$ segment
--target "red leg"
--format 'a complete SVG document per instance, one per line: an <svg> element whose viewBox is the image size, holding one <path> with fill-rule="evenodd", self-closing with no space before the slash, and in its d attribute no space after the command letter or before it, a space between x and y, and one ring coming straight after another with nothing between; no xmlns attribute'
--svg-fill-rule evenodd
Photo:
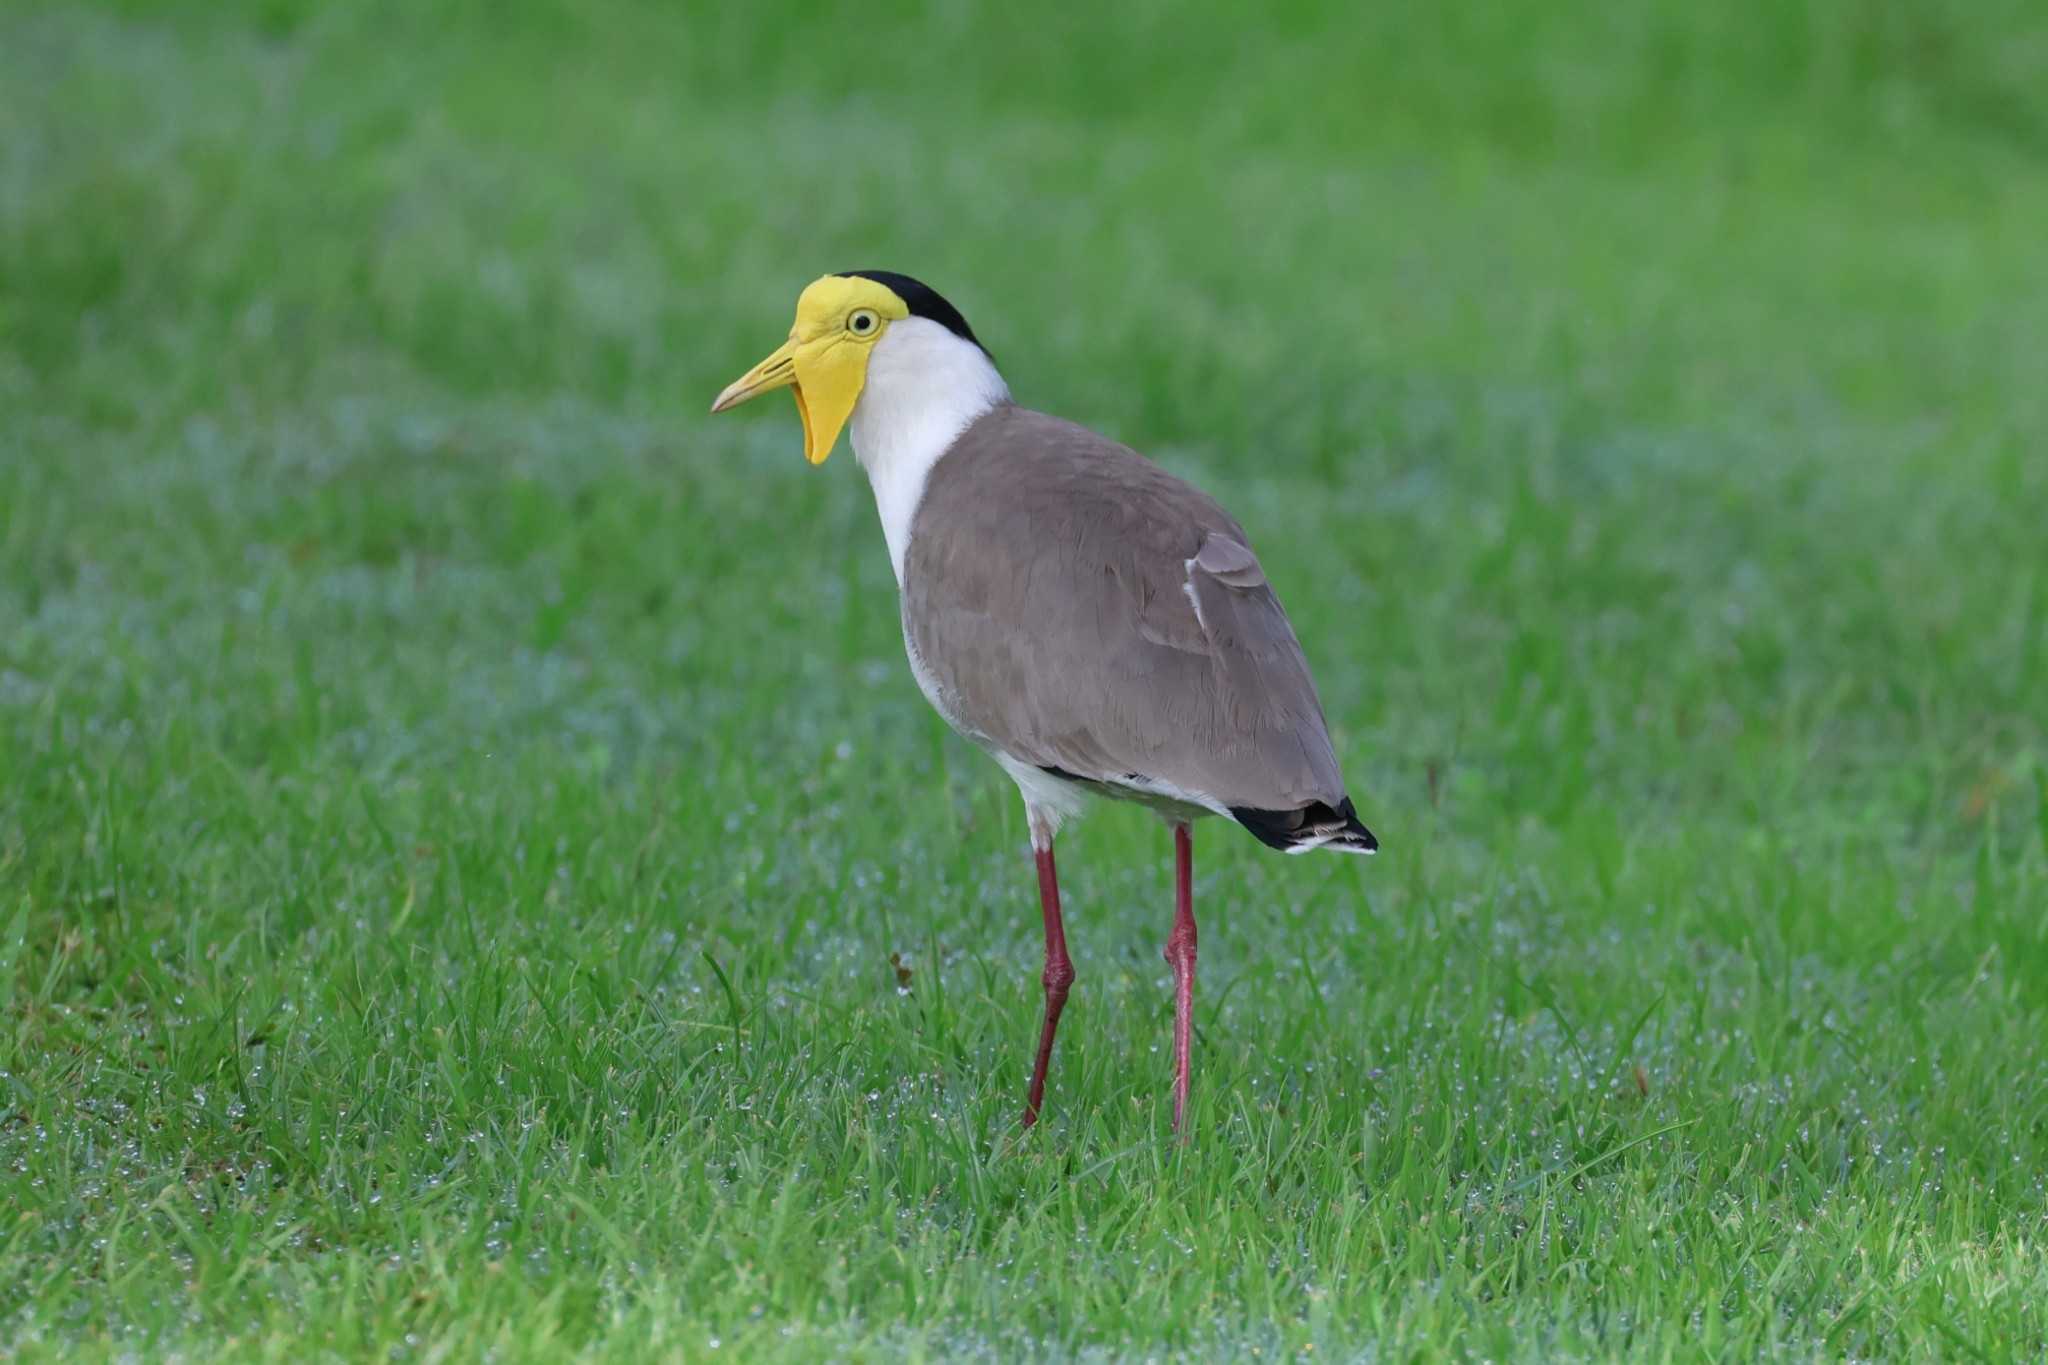
<svg viewBox="0 0 2048 1365"><path fill-rule="evenodd" d="M1192 857L1189 827L1185 823L1174 826L1176 895L1174 921L1163 955L1174 971L1175 985L1173 1124L1175 1132L1186 1142L1185 1115L1189 1086L1192 1025L1192 1000L1196 966L1197 931L1192 909Z"/></svg>
<svg viewBox="0 0 2048 1365"><path fill-rule="evenodd" d="M1030 1128L1039 1116L1056 1029L1075 974L1065 944L1054 857L1049 836L1035 850L1045 941L1045 963L1042 977L1045 999L1043 1024L1022 1124Z"/></svg>

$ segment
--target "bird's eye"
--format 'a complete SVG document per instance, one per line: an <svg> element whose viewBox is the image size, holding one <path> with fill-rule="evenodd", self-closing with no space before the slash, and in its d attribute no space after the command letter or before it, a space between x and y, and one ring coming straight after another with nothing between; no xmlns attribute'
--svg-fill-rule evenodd
<svg viewBox="0 0 2048 1365"><path fill-rule="evenodd" d="M848 330L857 337L865 337L873 334L879 326L879 317L870 310L861 309L855 311L849 316L847 324Z"/></svg>

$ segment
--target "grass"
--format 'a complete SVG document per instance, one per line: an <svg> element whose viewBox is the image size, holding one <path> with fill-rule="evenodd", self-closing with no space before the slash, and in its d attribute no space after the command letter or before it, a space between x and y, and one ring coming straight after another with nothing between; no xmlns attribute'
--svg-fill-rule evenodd
<svg viewBox="0 0 2048 1365"><path fill-rule="evenodd" d="M268 4L0 6L0 1353L15 1358L937 1359L1046 1357L2039 1359L2048 1349L2048 623L2047 309L2048 29L2027 5L1828 0L1786 6L1288 7L1248 36L1237 12L1129 5L1062 20L913 4L670 17L618 8ZM1193 1146L1166 1139L1168 844L1148 816L1105 808L1061 842L1078 981L1040 1130L1015 1134L1038 1005L1036 908L1014 792L928 713L903 667L889 569L856 466L805 467L792 413L703 417L708 397L777 340L804 281L853 264L912 270L958 301L1026 399L1133 441L1220 495L1250 527L1305 639L1378 860L1280 859L1222 827L1197 831L1202 960Z"/></svg>

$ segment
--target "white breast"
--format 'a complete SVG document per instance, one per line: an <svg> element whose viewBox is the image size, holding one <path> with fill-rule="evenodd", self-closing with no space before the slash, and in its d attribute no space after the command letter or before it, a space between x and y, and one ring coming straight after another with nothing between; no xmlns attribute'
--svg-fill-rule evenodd
<svg viewBox="0 0 2048 1365"><path fill-rule="evenodd" d="M983 349L929 319L913 317L894 321L874 347L862 392L851 416L849 434L854 453L868 474L897 581L902 584L911 527L932 467L971 422L1009 397L1007 386Z"/></svg>

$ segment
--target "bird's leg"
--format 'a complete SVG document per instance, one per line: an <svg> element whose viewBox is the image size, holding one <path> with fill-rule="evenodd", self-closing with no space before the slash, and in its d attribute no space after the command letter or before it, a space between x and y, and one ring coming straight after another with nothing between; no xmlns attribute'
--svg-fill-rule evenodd
<svg viewBox="0 0 2048 1365"><path fill-rule="evenodd" d="M1184 1143L1187 1139L1185 1115L1189 1087L1192 1022L1192 1000L1196 966L1197 933L1192 907L1192 857L1189 825L1181 823L1174 825L1176 891L1174 921L1163 955L1175 976L1173 1127Z"/></svg>
<svg viewBox="0 0 2048 1365"><path fill-rule="evenodd" d="M1043 919L1045 958L1042 980L1045 997L1043 1024L1022 1124L1030 1128L1036 1121L1040 1111L1056 1030L1075 973L1065 943L1051 833L1035 815L1030 819Z"/></svg>

